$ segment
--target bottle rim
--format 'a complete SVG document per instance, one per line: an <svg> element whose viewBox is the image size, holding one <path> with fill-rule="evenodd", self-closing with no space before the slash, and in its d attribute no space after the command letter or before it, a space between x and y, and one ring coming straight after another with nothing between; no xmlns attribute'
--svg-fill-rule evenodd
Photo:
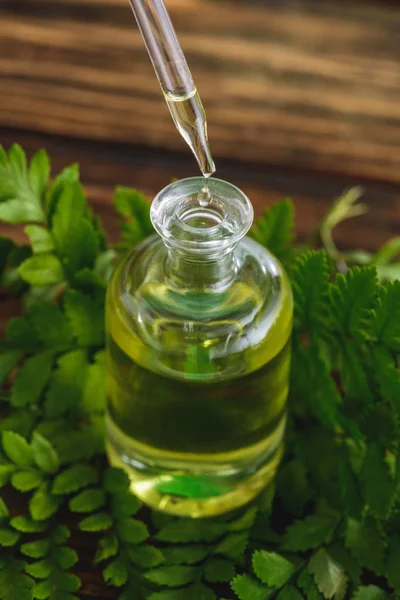
<svg viewBox="0 0 400 600"><path fill-rule="evenodd" d="M196 254L213 255L231 250L248 231L253 221L254 212L251 202L244 192L234 185L228 182L217 178L192 177L173 182L160 191L155 197L151 206L150 216L154 227L167 246ZM206 183L209 191L209 197L204 190Z"/></svg>

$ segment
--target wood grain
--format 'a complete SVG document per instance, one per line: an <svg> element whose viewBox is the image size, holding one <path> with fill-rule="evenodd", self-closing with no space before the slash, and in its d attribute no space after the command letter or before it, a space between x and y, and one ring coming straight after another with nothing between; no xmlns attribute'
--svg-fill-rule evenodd
<svg viewBox="0 0 400 600"><path fill-rule="evenodd" d="M283 0L279 2L238 2L234 0L169 0L168 6L207 111L212 149L219 167L221 157L248 162L285 166L400 183L400 7L384 3L339 3ZM3 0L0 18L0 125L100 140L140 144L188 152L172 123L126 0Z"/></svg>

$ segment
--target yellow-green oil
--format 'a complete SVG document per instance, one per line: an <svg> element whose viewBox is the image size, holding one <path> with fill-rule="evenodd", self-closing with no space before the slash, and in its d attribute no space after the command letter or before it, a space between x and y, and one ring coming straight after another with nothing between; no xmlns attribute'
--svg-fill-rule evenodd
<svg viewBox="0 0 400 600"><path fill-rule="evenodd" d="M204 303L204 314L208 314L207 296L185 294L180 316L171 308L152 321L150 336L156 340L156 353L138 332L137 323L129 320L122 307L124 290L129 284L120 280L127 265L121 265L108 291L107 308L108 393L107 450L111 463L126 470L130 476L132 491L153 508L174 514L195 517L204 517L226 512L246 503L257 495L273 478L281 456L286 416L285 409L288 390L290 358L290 335L292 316L292 299L286 275L279 272L275 306L249 328L239 316L246 314L261 315L266 301L252 280L235 282L220 299L220 306L209 319L191 332L185 312L197 302L199 319ZM165 283L158 283L161 260L153 260L139 289L141 302L150 297L149 305L157 315L158 306L171 304L171 293ZM226 353L213 354L213 349L226 342ZM186 346L183 352L181 332L185 331ZM241 344L245 350L231 353L228 348L240 348ZM218 320L218 312L226 315L225 320ZM266 334L260 340L260 330Z"/></svg>

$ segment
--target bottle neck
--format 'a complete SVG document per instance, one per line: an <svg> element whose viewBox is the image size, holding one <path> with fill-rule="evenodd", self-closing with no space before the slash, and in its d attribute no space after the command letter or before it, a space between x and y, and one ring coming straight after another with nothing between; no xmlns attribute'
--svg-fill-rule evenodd
<svg viewBox="0 0 400 600"><path fill-rule="evenodd" d="M235 278L236 270L236 262L233 248L226 251L220 256L200 256L175 248L169 248L166 265L166 270L168 278L172 286L181 290L216 291L222 291L229 287Z"/></svg>

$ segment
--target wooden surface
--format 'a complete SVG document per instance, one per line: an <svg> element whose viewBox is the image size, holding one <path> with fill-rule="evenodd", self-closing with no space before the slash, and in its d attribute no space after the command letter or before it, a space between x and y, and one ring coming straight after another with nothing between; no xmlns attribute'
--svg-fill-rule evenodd
<svg viewBox="0 0 400 600"><path fill-rule="evenodd" d="M310 0L217 0L167 0L167 4L192 70L207 112L213 153L219 157L370 178L400 183L400 4L381 2L334 2ZM183 150L184 143L174 129L128 4L128 0L2 0L0 8L0 124L38 131L55 132L68 136L142 144L153 147Z"/></svg>
<svg viewBox="0 0 400 600"><path fill-rule="evenodd" d="M278 199L289 195L295 200L297 233L302 238L312 231L333 200L346 187L362 183L370 213L340 226L335 235L340 247L373 250L400 231L400 2L339 2L288 0L166 0L207 110L211 140L219 175L242 188L250 196L257 214ZM111 202L115 185L134 186L152 196L173 179L197 174L196 164L174 129L126 0L0 0L0 144L21 143L30 155L43 146L50 153L54 173L74 161L80 162L82 181L96 212L100 215L111 240L117 239L116 216ZM78 595L83 600L117 598L117 592L103 585L100 573L92 568L93 545L73 527L73 543L82 558L75 569L84 584ZM20 309L17 303L0 296L0 327ZM0 224L0 234L23 240L22 229Z"/></svg>

